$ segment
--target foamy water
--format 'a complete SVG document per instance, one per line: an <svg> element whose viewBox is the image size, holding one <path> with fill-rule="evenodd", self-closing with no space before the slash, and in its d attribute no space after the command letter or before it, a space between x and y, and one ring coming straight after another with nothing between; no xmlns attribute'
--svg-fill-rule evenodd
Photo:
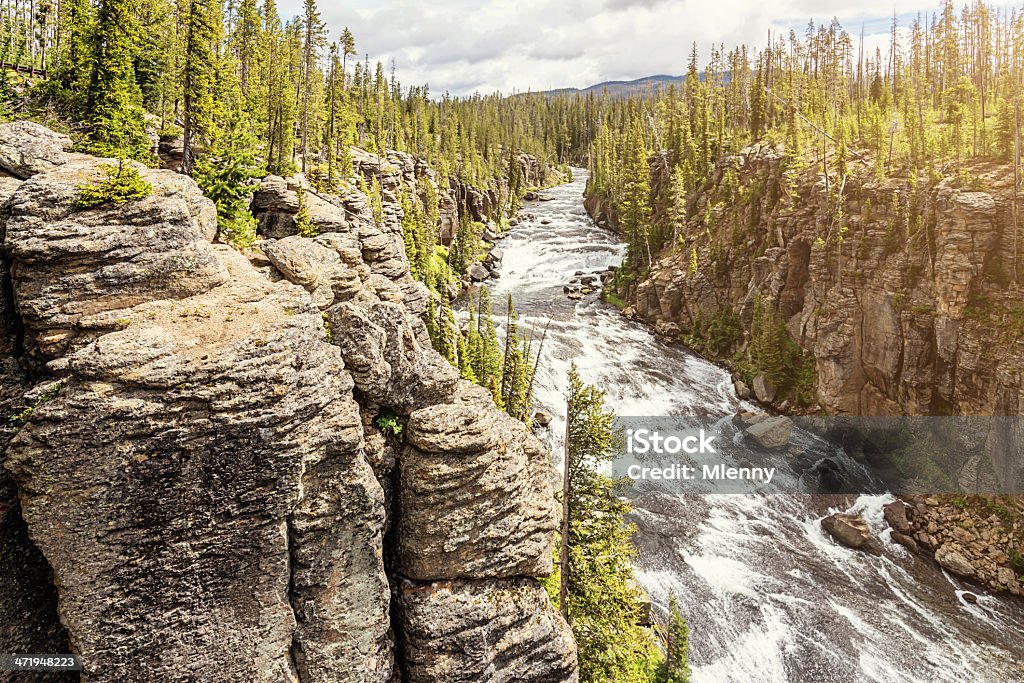
<svg viewBox="0 0 1024 683"><path fill-rule="evenodd" d="M694 683L884 682L1024 681L1024 605L967 586L891 542L881 507L893 498L883 495L828 499L791 495L677 495L653 494L641 500L634 516L640 553L636 577L663 610L674 593L691 624L691 659ZM548 191L554 201L529 203L525 210L537 216L514 228L501 243L505 255L499 280L489 283L499 319L501 303L510 292L521 315L521 327L538 337L548 328L535 384L537 405L555 416L547 437L557 459L564 428L566 373L574 361L584 381L606 390L609 406L621 415L730 415L746 407L734 394L728 373L679 347L662 345L643 325L629 321L594 295L572 302L561 291L576 271L593 272L621 262L625 245L590 221L581 204L586 172L577 169L575 182ZM885 547L881 558L837 546L820 528L820 519L831 512L848 509L862 514ZM961 597L966 589L980 595L974 606Z"/></svg>

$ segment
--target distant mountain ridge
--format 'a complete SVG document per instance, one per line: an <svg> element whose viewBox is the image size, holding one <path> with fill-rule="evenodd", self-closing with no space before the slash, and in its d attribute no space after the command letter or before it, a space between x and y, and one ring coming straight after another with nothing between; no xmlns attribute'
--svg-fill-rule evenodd
<svg viewBox="0 0 1024 683"><path fill-rule="evenodd" d="M672 85L679 85L685 81L685 76L674 76L662 74L643 77L633 80L618 80L602 82L582 89L578 88L563 88L547 91L547 93L552 95L578 93L583 94L593 93L601 96L606 90L611 97L625 97L650 91L666 88Z"/></svg>

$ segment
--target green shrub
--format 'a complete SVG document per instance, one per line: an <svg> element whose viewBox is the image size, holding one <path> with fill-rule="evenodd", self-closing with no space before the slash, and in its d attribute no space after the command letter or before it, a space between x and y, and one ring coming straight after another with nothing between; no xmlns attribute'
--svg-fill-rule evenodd
<svg viewBox="0 0 1024 683"><path fill-rule="evenodd" d="M605 301L611 304L620 310L624 309L627 304L622 298L618 296L616 292L606 287L602 292L601 298Z"/></svg>
<svg viewBox="0 0 1024 683"><path fill-rule="evenodd" d="M375 427L386 435L395 438L401 438L404 426L393 412L387 409L383 409L374 420Z"/></svg>
<svg viewBox="0 0 1024 683"><path fill-rule="evenodd" d="M318 229L312 224L305 198L305 191L301 186L298 190L298 201L299 207L295 218L297 234L302 237L311 238L316 237L319 233Z"/></svg>
<svg viewBox="0 0 1024 683"><path fill-rule="evenodd" d="M103 176L97 183L86 183L79 187L80 194L75 204L78 209L91 209L110 203L126 203L130 201L139 201L149 196L153 189L151 184L144 180L137 169L122 158L116 167L109 164L99 166Z"/></svg>
<svg viewBox="0 0 1024 683"><path fill-rule="evenodd" d="M255 188L253 181L266 173L259 158L255 139L246 135L233 135L218 144L213 153L200 159L197 163L193 173L194 178L207 197L214 201L217 211L219 239L239 249L252 247L256 239L256 221L249 208L251 197Z"/></svg>
<svg viewBox="0 0 1024 683"><path fill-rule="evenodd" d="M1024 557L1018 550L1010 548L1009 553L1009 565L1017 574L1024 574Z"/></svg>
<svg viewBox="0 0 1024 683"><path fill-rule="evenodd" d="M702 354L718 358L728 356L743 342L743 329L741 320L736 312L728 309L722 309L710 316L705 316L700 312L689 328L683 332L683 341L686 345Z"/></svg>

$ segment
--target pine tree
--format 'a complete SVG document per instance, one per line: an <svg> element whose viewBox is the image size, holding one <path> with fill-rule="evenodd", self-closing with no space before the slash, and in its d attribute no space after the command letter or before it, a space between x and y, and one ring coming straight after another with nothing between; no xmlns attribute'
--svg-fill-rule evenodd
<svg viewBox="0 0 1024 683"><path fill-rule="evenodd" d="M304 30L303 49L303 87L302 122L301 137L302 159L301 167L303 172L307 172L309 151L308 145L311 120L314 116L311 111L310 96L313 77L319 50L323 47L326 39L325 28L316 4L315 0L304 0L304 17L303 26Z"/></svg>
<svg viewBox="0 0 1024 683"><path fill-rule="evenodd" d="M198 160L194 168L194 177L206 196L213 200L217 209L219 238L241 249L249 248L254 244L256 237L256 221L250 210L250 201L255 188L252 181L265 175L265 170L260 159L254 135L248 132L236 130L222 138L209 156Z"/></svg>
<svg viewBox="0 0 1024 683"><path fill-rule="evenodd" d="M90 0L62 0L59 5L58 24L56 29L57 43L60 47L52 77L58 88L61 100L69 103L73 111L80 114L86 104L79 95L87 90L92 73L90 65L93 53L92 35L96 28L96 12Z"/></svg>
<svg viewBox="0 0 1024 683"><path fill-rule="evenodd" d="M217 71L218 47L222 31L222 19L218 0L182 0L185 4L183 98L183 154L181 172L191 174L195 165L198 145L212 143L218 116L217 97L216 89L219 77Z"/></svg>
<svg viewBox="0 0 1024 683"><path fill-rule="evenodd" d="M690 683L689 650L689 625L679 610L677 598L673 595L670 599L669 620L666 631L665 646L665 658L663 667L658 678L659 683Z"/></svg>
<svg viewBox="0 0 1024 683"><path fill-rule="evenodd" d="M145 159L151 156L149 139L146 133L141 93L136 81L134 65L141 31L139 20L139 0L103 0L98 7L96 25L91 40L93 63L87 98L89 124L88 149L101 155Z"/></svg>
<svg viewBox="0 0 1024 683"><path fill-rule="evenodd" d="M529 341L521 338L518 328L518 316L515 310L511 294L509 294L507 301L506 330L501 379L501 389L502 403L506 412L519 420L527 422L531 417L532 398L529 394L532 383L534 368L532 360Z"/></svg>
<svg viewBox="0 0 1024 683"><path fill-rule="evenodd" d="M631 540L634 529L623 520L631 506L616 495L613 481L599 472L613 455L613 413L606 408L603 392L582 382L574 363L568 374L566 449L564 455L563 516L558 603L574 632L579 650L580 680L590 682L647 683L656 675L657 651L650 635L639 626L642 599L634 584L632 562L637 552Z"/></svg>
<svg viewBox="0 0 1024 683"><path fill-rule="evenodd" d="M435 346L436 350L450 363L455 367L459 367L460 357L460 339L461 335L448 295L444 294L441 298L441 304L438 319L438 342Z"/></svg>
<svg viewBox="0 0 1024 683"><path fill-rule="evenodd" d="M356 48L355 39L348 27L344 27L341 37L342 63L342 82L343 88L347 87L347 57L356 55Z"/></svg>
<svg viewBox="0 0 1024 683"><path fill-rule="evenodd" d="M650 240L649 226L650 204L650 168L648 164L649 151L645 137L639 113L632 109L626 134L623 168L624 176L622 210L622 227L626 234L628 242L627 260L630 267L635 273L647 268L653 263L653 252Z"/></svg>

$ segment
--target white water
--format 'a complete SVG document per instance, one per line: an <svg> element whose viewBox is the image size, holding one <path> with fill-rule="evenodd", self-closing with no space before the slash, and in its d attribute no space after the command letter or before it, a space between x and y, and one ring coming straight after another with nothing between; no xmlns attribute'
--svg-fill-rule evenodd
<svg viewBox="0 0 1024 683"><path fill-rule="evenodd" d="M640 555L636 576L662 608L675 593L691 625L691 659L694 683L878 682L1024 682L1024 605L963 585L891 542L880 512L886 496L862 496L856 500L792 495L753 496L733 495L675 496L654 493L640 501L635 517ZM536 382L537 403L554 416L549 439L556 450L563 431L565 376L572 361L585 381L606 390L610 406L622 415L730 415L741 409L727 373L679 347L669 347L592 295L579 302L569 301L561 291L576 271L594 272L619 263L625 249L615 236L595 226L581 206L586 172L577 169L575 182L548 191L554 201L530 203L525 210L537 216L518 225L501 244L505 255L500 279L489 284L496 303L511 292L525 328L532 326L536 337L548 326ZM885 544L885 554L877 558L838 546L822 532L818 521L832 510L852 507L866 518ZM976 606L960 598L965 589L981 595Z"/></svg>

